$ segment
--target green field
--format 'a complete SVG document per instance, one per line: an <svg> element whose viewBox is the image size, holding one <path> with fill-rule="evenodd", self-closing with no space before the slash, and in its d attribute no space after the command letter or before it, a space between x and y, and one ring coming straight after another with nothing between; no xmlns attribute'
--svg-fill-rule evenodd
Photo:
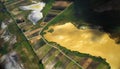
<svg viewBox="0 0 120 69"><path fill-rule="evenodd" d="M24 65L25 68L32 69L39 69L39 63L38 62L39 60L36 54L33 50L31 46L26 38L23 33L19 28L16 23L16 22L12 16L7 9L6 11L5 9L4 13L5 13L4 16L2 16L3 19L1 20L10 19L12 19L12 22L8 24L8 28L7 28L9 32L17 37L17 43L16 43L12 46L11 50L7 49L7 48L9 45L9 43L7 43L3 44L8 46L3 46L6 48L2 48L2 51L1 50L0 55L2 52L2 55L3 55L11 51L12 50L17 52L20 56L21 60ZM2 3L2 5L3 7L1 8L5 7ZM0 12L0 14L3 14L3 12ZM7 17L8 16L9 16L9 18ZM6 15L7 15L6 17L5 15Z"/></svg>
<svg viewBox="0 0 120 69"><path fill-rule="evenodd" d="M81 19L79 19L75 17L74 4L72 4L61 13L53 19L50 21L48 23L41 32L40 35L45 36L43 35L47 32L44 32L51 26L63 24L67 22L71 22L76 26L80 25L79 24L83 25L84 24L85 26L86 23ZM88 57L93 59L93 61L98 62L102 64L100 67L100 65L96 68L101 69L103 68L101 67L105 68L104 67L107 69L111 69L110 68L109 64L105 61L106 60L100 57L90 56L92 55L81 53L74 51L69 50L59 45L59 44L48 42L50 44L54 46L54 45L52 44L57 44L55 46L58 45L56 46L64 52L64 53L69 54L71 53L75 55L76 56L81 57L85 57L83 58Z"/></svg>

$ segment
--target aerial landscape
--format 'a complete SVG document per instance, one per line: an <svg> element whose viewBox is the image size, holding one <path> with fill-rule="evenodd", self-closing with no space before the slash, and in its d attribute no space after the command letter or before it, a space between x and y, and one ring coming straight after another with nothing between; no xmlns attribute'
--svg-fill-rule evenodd
<svg viewBox="0 0 120 69"><path fill-rule="evenodd" d="M120 1L118 0L0 0L0 69L120 69L120 53L119 55L120 47Z"/></svg>

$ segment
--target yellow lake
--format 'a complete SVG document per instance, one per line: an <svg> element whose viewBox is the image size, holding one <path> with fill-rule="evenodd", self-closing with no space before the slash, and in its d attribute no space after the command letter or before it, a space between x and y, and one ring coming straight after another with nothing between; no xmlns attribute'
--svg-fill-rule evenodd
<svg viewBox="0 0 120 69"><path fill-rule="evenodd" d="M107 62L110 64L111 68L112 69L120 69L120 45L116 44L114 40L110 38L108 34L104 32L102 32L96 29L87 29L83 30L81 29L77 29L73 24L69 22L70 23L66 23L62 25L60 25L50 26L48 30L52 28L53 30L54 28L54 32L50 33L51 32L48 32L44 35L45 39L49 40L47 41L52 41L57 43L64 47L73 51L78 51L78 52L90 54L97 57L100 56L101 56L101 57L106 59L106 63Z"/></svg>

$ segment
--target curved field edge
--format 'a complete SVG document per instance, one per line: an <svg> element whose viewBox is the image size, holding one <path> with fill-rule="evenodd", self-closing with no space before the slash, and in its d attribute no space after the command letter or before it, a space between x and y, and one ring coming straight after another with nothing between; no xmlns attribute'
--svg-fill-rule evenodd
<svg viewBox="0 0 120 69"><path fill-rule="evenodd" d="M64 21L64 23L67 22L72 22L75 26L76 24L76 23L80 22L82 22L84 24L83 20L79 20L75 18L74 13L75 15L74 8L74 3L72 4L68 7L62 12L60 14L50 21L48 23L40 32L40 34L48 43L52 45L55 44L56 44L57 47L65 53L65 54L70 53L74 54L80 57L87 57L91 58L95 61L101 62L102 63L108 66L108 69L110 69L110 67L109 63L107 63L105 59L99 56L100 57L93 56L89 54L82 53L75 51L73 51L69 50L62 46L54 42L50 42L48 41L44 38L44 34L45 34L47 33L43 31L47 30L50 26L54 25L59 22ZM77 22L75 23L73 22Z"/></svg>

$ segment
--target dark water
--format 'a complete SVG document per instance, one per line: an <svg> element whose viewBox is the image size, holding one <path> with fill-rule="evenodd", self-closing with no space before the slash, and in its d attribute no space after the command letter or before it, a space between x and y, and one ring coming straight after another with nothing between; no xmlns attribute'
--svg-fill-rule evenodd
<svg viewBox="0 0 120 69"><path fill-rule="evenodd" d="M120 1L116 0L95 0L97 1L93 0L74 0L75 6L75 16L79 18L80 19L82 19L86 22L90 24L97 25L101 26L103 31L104 31L111 34L111 37L120 38L119 33L120 35L120 10L118 9L113 9L117 7L120 8L119 5ZM114 3L116 4L110 4L107 2L111 2L113 1ZM96 11L94 10L98 8L100 7L100 10ZM109 10L108 10L109 8L113 8ZM118 1L118 3L116 2L114 1ZM107 4L107 8L106 6Z"/></svg>

